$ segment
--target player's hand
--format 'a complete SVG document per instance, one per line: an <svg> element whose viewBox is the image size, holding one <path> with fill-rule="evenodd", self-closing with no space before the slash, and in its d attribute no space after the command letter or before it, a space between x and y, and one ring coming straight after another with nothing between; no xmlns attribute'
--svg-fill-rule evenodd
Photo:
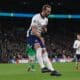
<svg viewBox="0 0 80 80"><path fill-rule="evenodd" d="M45 27L44 27L42 32L44 33L47 32L47 28Z"/></svg>
<svg viewBox="0 0 80 80"><path fill-rule="evenodd" d="M44 28L44 31L47 32L47 28Z"/></svg>

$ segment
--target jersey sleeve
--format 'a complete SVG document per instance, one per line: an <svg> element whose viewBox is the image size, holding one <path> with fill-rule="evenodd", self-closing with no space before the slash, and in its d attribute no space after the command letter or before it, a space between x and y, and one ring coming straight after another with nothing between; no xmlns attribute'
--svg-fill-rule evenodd
<svg viewBox="0 0 80 80"><path fill-rule="evenodd" d="M38 16L35 15L35 17L34 15L31 22L31 26L37 26L38 24Z"/></svg>

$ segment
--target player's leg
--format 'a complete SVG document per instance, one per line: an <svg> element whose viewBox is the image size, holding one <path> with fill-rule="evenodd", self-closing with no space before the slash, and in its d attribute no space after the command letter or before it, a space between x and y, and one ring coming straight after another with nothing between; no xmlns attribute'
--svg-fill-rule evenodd
<svg viewBox="0 0 80 80"><path fill-rule="evenodd" d="M62 75L53 69L55 68L53 68L51 63L48 57L48 54L44 44L40 41L39 42L43 52L42 54L42 58L44 62L45 62L47 66L46 69L47 71L46 72L51 72L51 75L59 76ZM41 72L45 72L44 70Z"/></svg>
<svg viewBox="0 0 80 80"><path fill-rule="evenodd" d="M44 51L43 55L44 61L46 64L48 69L51 71L51 75L54 76L60 76L61 74L54 69L50 60L48 57L48 54L46 49L44 48L42 49L44 50L43 53Z"/></svg>
<svg viewBox="0 0 80 80"><path fill-rule="evenodd" d="M40 45L40 43L35 43L36 56L38 62L41 68L42 73L49 72L51 70L47 70L49 69L45 67L44 62L42 55L42 49Z"/></svg>
<svg viewBox="0 0 80 80"><path fill-rule="evenodd" d="M39 43L35 43L34 46L34 47L36 51L36 57L41 68L44 68L45 66L43 62L42 53L42 49Z"/></svg>
<svg viewBox="0 0 80 80"><path fill-rule="evenodd" d="M76 53L76 70L78 70L78 55Z"/></svg>
<svg viewBox="0 0 80 80"><path fill-rule="evenodd" d="M76 70L78 70L78 61L76 56Z"/></svg>
<svg viewBox="0 0 80 80"><path fill-rule="evenodd" d="M50 59L48 58L48 54L45 48L43 48L43 59L46 64L47 68L51 71L54 71L54 67L53 69Z"/></svg>
<svg viewBox="0 0 80 80"><path fill-rule="evenodd" d="M80 55L76 54L76 70L79 70L80 59Z"/></svg>
<svg viewBox="0 0 80 80"><path fill-rule="evenodd" d="M35 71L35 56L29 56L29 66L27 71Z"/></svg>
<svg viewBox="0 0 80 80"><path fill-rule="evenodd" d="M27 70L28 72L31 71L31 61L29 55L28 58L29 56L28 62L28 66Z"/></svg>
<svg viewBox="0 0 80 80"><path fill-rule="evenodd" d="M42 56L43 61L46 63L47 67L43 68L42 71L43 72L51 72L51 75L58 76L62 75L61 74L55 70L54 69L52 66L52 65L48 57L48 55L47 51L45 47L45 43L44 45L41 40L38 40L40 44L39 46L41 47L43 52L41 58ZM45 70L46 70L47 71L45 71Z"/></svg>
<svg viewBox="0 0 80 80"><path fill-rule="evenodd" d="M32 49L32 47L30 47L29 43L26 50L26 52L28 55L28 65L29 65L27 69L27 71L31 71L32 69L33 61L33 57L32 52L33 54Z"/></svg>
<svg viewBox="0 0 80 80"><path fill-rule="evenodd" d="M32 71L35 71L35 56L32 56L32 63L31 61L32 65Z"/></svg>
<svg viewBox="0 0 80 80"><path fill-rule="evenodd" d="M29 60L29 66L27 70L29 71L33 69L34 68L35 58L34 56L36 55L34 50L33 47L33 40L32 36L28 37L27 38L27 44L26 53L28 54Z"/></svg>
<svg viewBox="0 0 80 80"><path fill-rule="evenodd" d="M34 44L35 42L34 47L36 51L36 57L39 64L41 68L41 71L44 72L49 72L49 70L45 67L42 55L42 51L41 40L39 38L35 37L34 42L35 40Z"/></svg>

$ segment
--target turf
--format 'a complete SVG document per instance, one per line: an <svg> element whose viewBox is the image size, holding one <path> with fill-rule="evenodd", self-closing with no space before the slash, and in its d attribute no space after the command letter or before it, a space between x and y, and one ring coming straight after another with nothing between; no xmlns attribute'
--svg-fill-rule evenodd
<svg viewBox="0 0 80 80"><path fill-rule="evenodd" d="M80 80L80 71L76 71L75 68L75 63L54 63L54 67L62 73L62 76L58 77L52 76L50 76L50 73L41 73L40 68L38 64L36 64L36 71L34 72L27 72L27 68L28 64L0 64L0 80Z"/></svg>

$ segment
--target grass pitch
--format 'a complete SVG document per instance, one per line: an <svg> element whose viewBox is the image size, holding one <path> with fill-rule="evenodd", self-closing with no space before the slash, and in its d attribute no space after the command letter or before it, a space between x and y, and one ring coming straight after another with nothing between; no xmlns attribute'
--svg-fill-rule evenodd
<svg viewBox="0 0 80 80"><path fill-rule="evenodd" d="M0 64L0 80L80 80L80 70L77 71L75 68L75 63L53 63L54 66L56 70L57 70L63 75L59 77L51 76L50 77L50 73L41 73L40 68L38 64L35 65L36 69L36 71L34 72L27 72L27 68L28 64Z"/></svg>

